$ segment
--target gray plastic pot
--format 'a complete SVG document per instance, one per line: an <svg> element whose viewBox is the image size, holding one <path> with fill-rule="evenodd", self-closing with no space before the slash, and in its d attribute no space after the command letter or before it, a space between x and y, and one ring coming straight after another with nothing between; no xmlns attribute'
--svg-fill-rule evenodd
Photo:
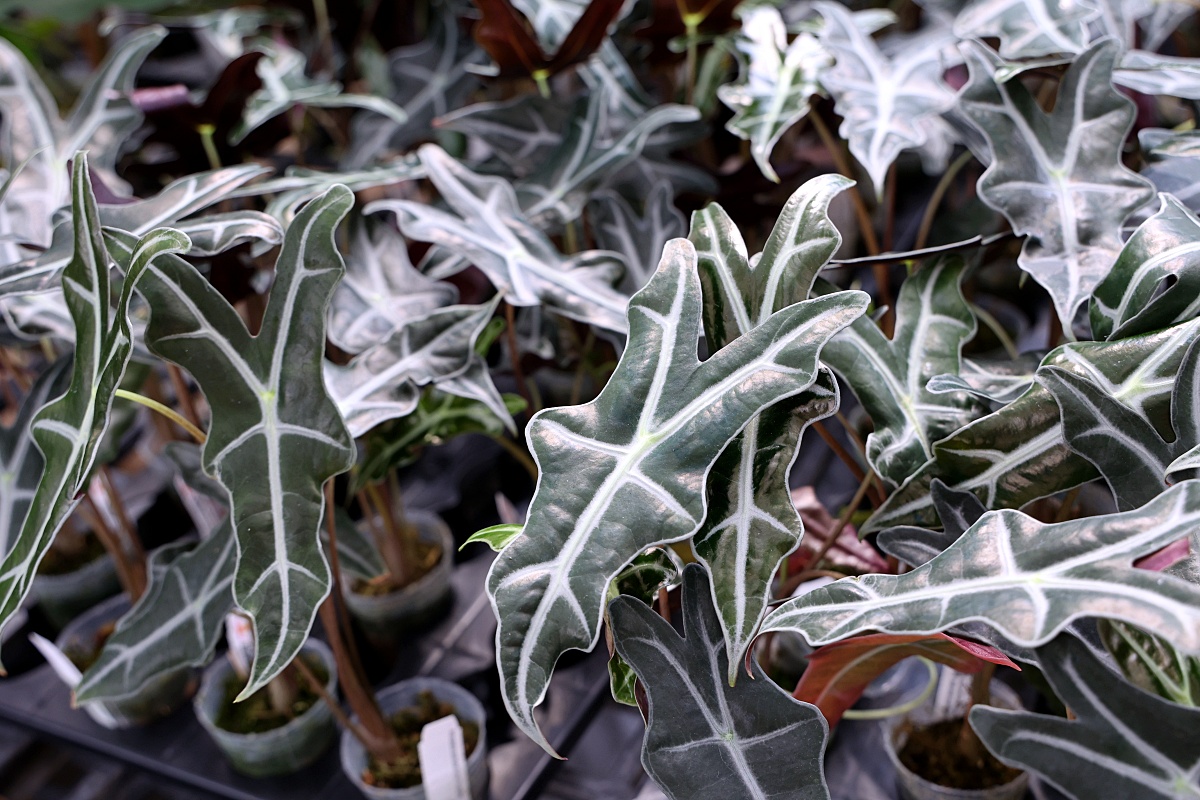
<svg viewBox="0 0 1200 800"><path fill-rule="evenodd" d="M337 733L333 714L324 700L320 700L307 711L279 728L261 733L236 733L220 727L215 723L225 699L225 686L235 671L227 658L220 658L206 669L193 703L198 720L238 772L251 777L268 777L293 773L317 760L328 748ZM337 674L333 655L325 644L316 640L308 640L302 648L300 654L316 657L328 674L326 689L332 698L336 696Z"/></svg>
<svg viewBox="0 0 1200 800"><path fill-rule="evenodd" d="M486 713L482 705L473 694L457 684L439 678L419 677L406 680L382 690L376 695L377 703L386 718L404 708L416 706L421 692L430 691L438 700L454 705L458 718L477 724L479 728L479 738L476 747L467 758L467 770L473 800L483 800L487 794L489 773L487 764ZM425 800L425 792L422 786L399 789L380 788L367 785L361 778L368 765L368 755L359 741L348 730L341 733L340 753L342 768L347 777L365 796L374 800Z"/></svg>
<svg viewBox="0 0 1200 800"><path fill-rule="evenodd" d="M351 588L352 580L343 580L343 595L352 616L372 643L384 649L393 648L406 632L431 622L446 611L449 606L451 591L450 579L453 567L454 540L450 529L440 517L428 511L412 510L407 513L407 519L417 528L419 539L440 547L442 555L436 565L417 581L399 590L386 595L372 596L357 593Z"/></svg>
<svg viewBox="0 0 1200 800"><path fill-rule="evenodd" d="M1029 780L1029 774L1022 772L1017 778L1001 786L975 790L954 789L939 785L913 773L900 762L899 754L907 739L908 731L912 728L961 717L968 704L970 677L942 668L939 685L927 702L907 714L891 721L885 727L884 744L885 750L895 769L902 797L906 800L1021 800L1025 797ZM1004 683L994 680L991 684L992 706L1009 709L1022 709L1021 703L1015 692Z"/></svg>
<svg viewBox="0 0 1200 800"><path fill-rule="evenodd" d="M114 561L106 552L98 558L71 572L59 574L39 574L35 576L31 593L50 622L57 628L61 630L76 617L102 601L120 592L121 588Z"/></svg>
<svg viewBox="0 0 1200 800"><path fill-rule="evenodd" d="M157 675L137 693L113 700L91 701L82 704L82 708L101 723L105 724L96 714L96 708L109 715L118 728L134 727L147 724L170 714L184 704L196 690L198 670L184 667ZM121 618L131 607L128 597L122 593L102 602L70 622L55 641L56 646L69 657L86 654L94 649L98 632L105 626Z"/></svg>

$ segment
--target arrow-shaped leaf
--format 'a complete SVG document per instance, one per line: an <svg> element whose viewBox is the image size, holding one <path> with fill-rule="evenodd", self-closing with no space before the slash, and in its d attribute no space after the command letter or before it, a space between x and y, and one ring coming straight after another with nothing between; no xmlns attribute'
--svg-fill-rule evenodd
<svg viewBox="0 0 1200 800"><path fill-rule="evenodd" d="M187 237L168 229L155 230L140 240L133 238L124 281L115 309L110 307L109 255L104 246L85 154L79 153L75 157L72 179L72 214L75 236L75 253L63 274L63 292L76 327L76 345L70 384L65 394L41 408L32 420L31 434L46 463L19 534L12 541L0 569L0 627L12 616L29 590L37 567L59 529L73 509L88 481L100 442L107 427L114 393L125 371L132 348L128 308L135 285L155 258L188 249Z"/></svg>
<svg viewBox="0 0 1200 800"><path fill-rule="evenodd" d="M1196 745L1196 733L1200 728L1200 710L1173 704L1139 689L1121 679L1073 636L1064 635L1038 649L1039 665L1059 698L1074 713L1074 720L975 705L970 714L970 723L986 746L1004 762L1031 770L1075 800L1109 797L1182 800L1200 798L1200 749Z"/></svg>
<svg viewBox="0 0 1200 800"><path fill-rule="evenodd" d="M368 214L380 208L395 212L402 232L415 240L435 242L483 271L514 307L542 305L565 316L609 330L624 331L627 298L611 287L620 270L620 260L602 251L588 251L565 258L545 235L532 225L519 206L513 186L501 178L474 174L435 145L424 145L419 152L429 177L455 214L412 201L379 201L366 208Z"/></svg>
<svg viewBox="0 0 1200 800"><path fill-rule="evenodd" d="M902 285L897 302L894 336L890 341L870 318L860 318L830 342L822 358L847 382L871 418L875 430L867 437L867 459L879 475L898 486L933 456L933 443L951 434L979 415L982 409L969 395L958 393L932 393L926 385L938 373L959 373L962 347L975 334L975 318L960 289L966 265L958 259L940 261L913 274Z"/></svg>
<svg viewBox="0 0 1200 800"><path fill-rule="evenodd" d="M964 39L1000 38L1000 54L1007 59L1027 58L1062 53L1074 54L1083 51L1088 42L1085 23L1097 15L1097 11L1092 4L1071 0L971 0L958 15L954 24L954 34Z"/></svg>
<svg viewBox="0 0 1200 800"><path fill-rule="evenodd" d="M352 436L357 437L384 421L407 415L415 409L423 386L464 373L474 355L475 341L494 313L498 300L478 306L451 306L411 321L392 334L386 341L368 350L342 367L325 361L324 376L330 394L346 422Z"/></svg>
<svg viewBox="0 0 1200 800"><path fill-rule="evenodd" d="M0 555L8 552L10 543L17 537L39 484L45 461L34 441L32 427L33 417L52 399L61 396L67 387L70 375L71 359L64 357L41 373L25 398L12 425L8 427L0 427Z"/></svg>
<svg viewBox="0 0 1200 800"><path fill-rule="evenodd" d="M1111 78L1120 44L1108 38L1092 46L1076 58L1062 79L1053 111L1047 115L1019 80L998 83L993 74L998 63L994 54L977 43L966 48L971 78L963 93L961 108L988 139L994 161L980 179L977 190L985 203L1004 214L1018 235L1029 235L1017 263L1049 291L1064 329L1070 330L1076 309L1108 274L1121 248L1120 228L1124 220L1151 198L1151 184L1122 165L1123 144L1134 119L1134 103L1113 88Z"/></svg>
<svg viewBox="0 0 1200 800"><path fill-rule="evenodd" d="M388 225L369 226L361 219L354 225L346 267L346 274L335 292L330 310L329 337L339 347L349 353L360 353L382 342L407 323L455 301L459 294L452 285L427 278L412 266L405 240Z"/></svg>
<svg viewBox="0 0 1200 800"><path fill-rule="evenodd" d="M425 40L413 45L396 49L388 54L388 71L394 90L390 99L407 115L403 124L389 116L374 114L358 114L351 123L352 146L343 166L349 169L361 168L385 150L404 151L415 142L430 136L433 120L462 105L468 93L478 85L478 77L471 71L484 63L483 53L476 48L468 48L459 35L459 25L450 6L445 6Z"/></svg>
<svg viewBox="0 0 1200 800"><path fill-rule="evenodd" d="M537 223L565 224L578 218L587 202L590 192L640 155L651 135L665 126L699 120L699 113L694 107L671 104L655 107L610 134L607 120L609 103L602 87L579 102L559 145L533 173L516 185L517 196L528 218Z"/></svg>
<svg viewBox="0 0 1200 800"><path fill-rule="evenodd" d="M606 585L631 559L652 545L684 539L696 531L705 515L705 498L699 491L715 459L734 436L762 410L809 387L817 377L820 347L865 308L866 296L853 291L788 306L701 363L695 353L701 325L701 292L694 247L684 239L671 241L651 282L630 301L630 340L613 375L599 397L585 405L538 412L527 433L541 475L522 535L513 540L490 568L487 587L498 619L497 655L506 707L522 729L548 750L531 712L545 694L553 664L568 649L591 649L597 641Z"/></svg>
<svg viewBox="0 0 1200 800"><path fill-rule="evenodd" d="M829 794L822 767L828 727L817 708L790 699L753 663L753 680L745 680L730 688L724 679L730 665L704 569L691 564L684 571L683 608L684 637L637 599L620 596L609 605L617 651L631 665L646 686L650 707L642 753L643 767L672 800L725 800L730 797L760 800L827 800Z"/></svg>
<svg viewBox="0 0 1200 800"><path fill-rule="evenodd" d="M214 235L222 230L228 233L230 218L218 214L193 217L185 223L178 222L235 194L241 186L270 170L258 165L242 165L187 176L170 183L154 196L122 204L101 204L97 206L101 226L108 228L117 228L140 236L157 227L170 226L179 229L189 228L197 236L192 245L198 255L211 254L230 245L214 240ZM55 227L49 248L35 256L0 268L0 297L10 297L18 293L49 291L57 287L63 270L71 257L73 245L70 221ZM276 244L283 233L276 225L272 225L255 212L236 212L250 216L239 219L254 224L249 233Z"/></svg>
<svg viewBox="0 0 1200 800"><path fill-rule="evenodd" d="M654 187L645 199L643 215L639 216L625 199L615 191L605 190L593 193L588 203L588 216L597 245L601 249L617 252L622 256L626 267L620 288L632 294L643 287L649 280L667 241L682 235L686 228L683 216L675 206L673 200L673 187L665 183Z"/></svg>
<svg viewBox="0 0 1200 800"><path fill-rule="evenodd" d="M1069 448L1062 428L1059 410L1051 393L1037 383L1022 396L1001 409L971 423L934 445L934 458L893 492L863 528L868 533L895 525L937 525L929 489L932 479L939 478L952 488L975 492L988 508L1017 508L1032 500L1071 488L1098 476L1093 466ZM1193 321L1159 332L1113 342L1090 342L1065 345L1051 352L1043 361L1043 366L1058 366L1090 379L1165 432L1170 432L1170 398L1184 353L1200 331L1200 322Z"/></svg>
<svg viewBox="0 0 1200 800"><path fill-rule="evenodd" d="M1161 329L1194 318L1200 310L1200 221L1179 199L1167 194L1160 194L1160 210L1149 219L1142 223L1125 244L1110 273L1094 290L1090 306L1091 325L1094 337L1113 340Z"/></svg>
<svg viewBox="0 0 1200 800"><path fill-rule="evenodd" d="M787 479L807 425L835 413L840 399L837 383L827 369L821 369L815 383L802 394L786 399L755 418L723 449L706 482L707 516L692 540L696 555L712 574L716 605L729 652L731 684L769 601L771 579L782 560L798 545L805 529L792 501ZM735 224L719 205L711 205L693 215L690 239L697 250L700 280L704 290L704 325L709 352L716 352L765 322L773 312L807 299L817 275L841 244L841 236L827 215L830 201L852 183L841 176L825 175L807 182L788 199L757 261L747 258L746 245Z"/></svg>
<svg viewBox="0 0 1200 800"><path fill-rule="evenodd" d="M943 529L938 531L912 526L899 526L882 530L875 541L880 549L912 566L919 566L931 560L952 544L988 510L972 492L952 489L936 478L931 482L930 493L932 502Z"/></svg>
<svg viewBox="0 0 1200 800"><path fill-rule="evenodd" d="M332 172L295 167L289 167L284 176L256 183L236 191L230 196L239 197L273 195L266 207L265 212L286 224L292 220L300 206L314 199L336 185L343 185L357 192L365 189L391 185L405 181L422 178L425 174L420 160L414 154L407 154L389 162L357 170Z"/></svg>
<svg viewBox="0 0 1200 800"><path fill-rule="evenodd" d="M88 669L73 692L76 703L100 699L114 699L134 694L158 675L182 668L203 666L211 658L222 632L224 616L233 609L232 586L237 550L231 522L227 518L194 549L167 561L166 547L151 555L150 584L136 606L119 621L113 634L107 639L97 660Z"/></svg>
<svg viewBox="0 0 1200 800"><path fill-rule="evenodd" d="M887 170L903 150L926 148L935 138L946 136L946 129L939 124L939 115L955 106L955 94L941 78L947 66L941 52L954 41L947 32L936 30L910 39L891 57L885 55L845 7L831 2L819 2L815 4L825 21L818 33L819 42L837 59L834 67L821 72L820 81L835 99L837 112L844 118L838 132L848 141L851 151L868 172L877 196L882 197Z"/></svg>
<svg viewBox="0 0 1200 800"><path fill-rule="evenodd" d="M751 153L763 174L776 183L779 179L770 162L771 152L782 135L808 113L810 99L820 91L819 74L831 65L832 58L811 34L801 32L789 45L782 15L774 8L760 7L743 14L742 33L736 44L744 59L739 83L726 84L717 89L718 98L736 113L726 124L726 129L735 135L751 142Z"/></svg>
<svg viewBox="0 0 1200 800"><path fill-rule="evenodd" d="M1181 538L1200 529L1200 481L1186 481L1167 490L1141 509L1047 525L1013 510L990 511L940 555L904 575L874 575L840 580L783 604L764 620L762 631L796 631L816 646L868 631L908 634L936 633L969 621L982 621L1019 646L1040 648L1076 619L1089 616L1121 620L1172 641L1184 652L1200 653L1200 586L1179 578L1133 567L1133 561Z"/></svg>
<svg viewBox="0 0 1200 800"><path fill-rule="evenodd" d="M204 466L230 493L232 519L239 544L234 593L237 604L250 615L256 634L256 656L244 697L255 692L288 664L306 639L318 606L329 590L331 576L319 541L324 481L352 466L354 449L338 410L326 392L321 374L326 308L345 267L334 243L334 231L354 202L347 188L336 186L303 208L288 228L276 267L276 277L258 336L250 336L236 311L191 265L179 258L161 258L147 273L141 288L153 311L145 339L152 352L187 369L198 380L212 409L212 423L203 452Z"/></svg>
<svg viewBox="0 0 1200 800"><path fill-rule="evenodd" d="M966 392L1000 407L1012 402L1026 392L1033 383L1035 373L1045 353L1024 353L1014 360L978 359L962 358L959 374L944 373L931 377L926 385L927 391L934 394Z"/></svg>
<svg viewBox="0 0 1200 800"><path fill-rule="evenodd" d="M1146 165L1140 173L1152 182L1159 192L1172 194L1186 206L1194 211L1200 208L1200 132L1194 131L1179 132L1163 129L1146 128L1138 132L1138 140Z"/></svg>

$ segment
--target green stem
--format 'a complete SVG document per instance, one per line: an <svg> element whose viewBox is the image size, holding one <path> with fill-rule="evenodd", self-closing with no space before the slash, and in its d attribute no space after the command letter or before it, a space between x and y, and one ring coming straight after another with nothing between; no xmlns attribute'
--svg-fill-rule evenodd
<svg viewBox="0 0 1200 800"><path fill-rule="evenodd" d="M968 150L952 163L937 184L925 210L914 245L914 249L919 250L925 247L937 210L958 173L973 158L972 153Z"/></svg>
<svg viewBox="0 0 1200 800"><path fill-rule="evenodd" d="M195 439L197 443L203 445L206 440L206 435L201 429L169 407L163 404L137 393L121 389L117 389L115 393L116 397L140 404L168 418L183 428Z"/></svg>
<svg viewBox="0 0 1200 800"><path fill-rule="evenodd" d="M543 98L549 99L551 95L550 87L548 82L550 75L546 70L539 69L534 71L531 76L537 85L539 92Z"/></svg>
<svg viewBox="0 0 1200 800"><path fill-rule="evenodd" d="M196 130L201 138L202 145L209 162L211 169L218 170L222 168L220 156L215 144L214 136L215 132L215 126L209 123L205 123L197 126Z"/></svg>
<svg viewBox="0 0 1200 800"><path fill-rule="evenodd" d="M918 657L925 665L929 674L928 682L922 692L914 698L906 702L896 706L878 709L848 710L843 713L843 719L856 720L880 720L902 715L911 712L926 702L936 689L938 681L938 674L936 666L932 661Z"/></svg>
<svg viewBox="0 0 1200 800"><path fill-rule="evenodd" d="M685 15L686 37L686 101L688 105L694 105L694 97L697 74L698 54L698 20L692 19L693 15Z"/></svg>

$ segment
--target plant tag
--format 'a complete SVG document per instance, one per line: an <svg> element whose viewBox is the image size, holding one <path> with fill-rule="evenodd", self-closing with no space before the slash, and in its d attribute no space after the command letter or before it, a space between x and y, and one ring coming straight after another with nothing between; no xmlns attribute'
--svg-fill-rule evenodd
<svg viewBox="0 0 1200 800"><path fill-rule="evenodd" d="M254 641L253 630L249 619L237 613L231 613L225 616L225 627L228 646L228 657L235 671L244 680L249 674L254 654Z"/></svg>
<svg viewBox="0 0 1200 800"><path fill-rule="evenodd" d="M73 690L79 684L82 674L68 656L52 642L36 633L30 633L29 639L60 679ZM87 704L86 708L90 716L99 724L108 729L116 729L118 725L117 720L111 716L105 707L100 704Z"/></svg>
<svg viewBox="0 0 1200 800"><path fill-rule="evenodd" d="M418 748L418 754L424 792L426 800L471 800L471 795L466 761L464 740L461 726L456 716L452 714L423 726Z"/></svg>

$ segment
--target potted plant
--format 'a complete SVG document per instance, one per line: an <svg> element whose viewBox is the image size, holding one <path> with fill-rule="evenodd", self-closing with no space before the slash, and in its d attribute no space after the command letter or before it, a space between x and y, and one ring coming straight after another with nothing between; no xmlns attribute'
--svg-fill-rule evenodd
<svg viewBox="0 0 1200 800"><path fill-rule="evenodd" d="M867 257L830 262L841 240L827 213L830 199L851 185L835 177L818 178L797 190L753 259L729 215L714 205L694 214L688 240L668 243L657 272L629 305L629 340L609 383L594 402L535 414L527 433L542 476L524 524L481 535L501 550L487 581L498 622L497 659L506 705L518 726L549 750L532 714L562 653L596 646L602 626L649 696L643 764L669 796L827 796L821 764L829 727L817 708L790 700L759 676L751 645L759 634L796 632L818 649L870 645L869 636L924 638L945 632L1042 670L1072 719L977 704L966 713L968 729L1000 762L1039 776L1076 798L1123 791L1132 796L1184 796L1195 787L1194 756L1175 751L1168 734L1144 725L1139 703L1150 703L1176 726L1197 713L1179 700L1178 681L1142 679L1157 699L1130 681L1194 659L1197 585L1184 539L1195 551L1192 408L1195 314L1169 294L1190 267L1189 251L1199 229L1190 211L1171 197L1122 246L1121 225L1152 198L1153 169L1141 177L1120 163L1134 108L1112 85L1135 80L1139 91L1167 93L1157 56L1127 50L1127 29L1089 43L1089 28L1074 22L1073 40L1036 41L965 8L954 30L1001 40L1000 54L971 41L960 47L970 78L958 96L941 79L954 37L871 38L867 21L832 3L818 3L808 32L791 40L770 9L747 11L742 41L758 81L725 102L751 104L751 89L779 95L807 75L807 91L831 94L850 148L866 172L890 231L888 172L901 149L930 143L943 113L955 107L989 146L974 148L985 166L976 191L1028 241L1015 261L1045 288L1050 353L1030 358L964 359L981 318L992 342L1013 347L1011 335L961 289L976 262L1006 264L1004 239L961 241L925 248L938 204L972 157L964 153L934 194L914 252L881 253L867 191L851 190ZM874 506L860 530L905 569L842 578L771 609L773 574L802 532L784 480L805 428L837 409L838 387L826 368L855 393L872 427L852 465L862 481L844 516ZM636 596L618 596L624 571L648 548L690 541L695 560L683 577L683 638ZM792 116L747 133L765 165L777 132L805 114L846 176L855 169L821 118L829 109L796 104ZM863 297L816 280L817 270L871 265L879 312L867 317ZM1075 487L1103 477L1117 509L1077 518ZM1080 640L1095 617L1132 632L1109 640L1118 662ZM1117 731L1129 731L1157 766L1138 775ZM1034 57L1065 51L1053 76L1028 72ZM891 294L891 263L911 264L897 296ZM1075 206L1085 183L1107 199ZM1043 497L1038 519L1015 509ZM690 344L702 333L708 359L698 360ZM808 568L827 570L822 547ZM810 61L784 60L805 47ZM901 125L915 136L889 138ZM1048 112L1030 92L1037 83Z"/></svg>

